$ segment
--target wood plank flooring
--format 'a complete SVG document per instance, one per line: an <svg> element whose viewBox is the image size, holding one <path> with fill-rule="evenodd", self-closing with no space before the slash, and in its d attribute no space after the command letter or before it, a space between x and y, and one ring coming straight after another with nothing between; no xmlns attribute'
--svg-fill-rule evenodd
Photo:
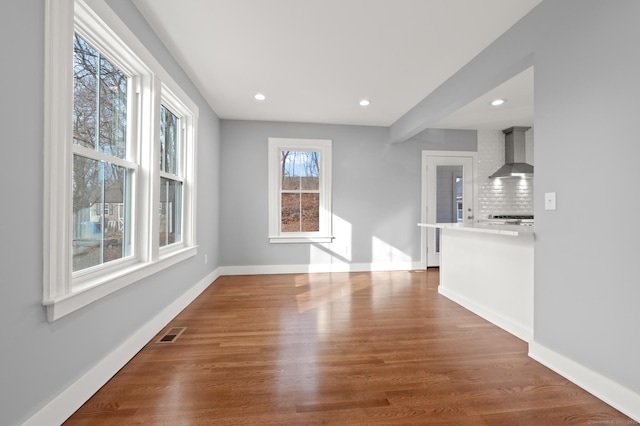
<svg viewBox="0 0 640 426"><path fill-rule="evenodd" d="M233 276L219 278L65 423L69 425L243 425L373 424L496 425L637 424L629 418L528 357L526 344L438 294L438 270L411 272L395 272ZM187 327L174 343L158 343L164 332L175 327Z"/></svg>

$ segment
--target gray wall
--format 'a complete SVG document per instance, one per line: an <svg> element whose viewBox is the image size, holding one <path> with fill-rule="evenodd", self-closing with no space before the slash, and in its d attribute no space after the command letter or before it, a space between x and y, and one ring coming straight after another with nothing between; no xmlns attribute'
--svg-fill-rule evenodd
<svg viewBox="0 0 640 426"><path fill-rule="evenodd" d="M159 312L218 266L219 156L220 144L218 119L143 20L129 0L121 0L109 2L198 105L200 109L198 160L197 238L200 245L197 256L107 297L51 324L47 322L42 304L42 286L43 130L44 30L44 1L40 0L2 2L0 9L0 40L3 62L0 73L4 83L0 117L3 131L3 164L0 168L3 205L0 215L0 245L2 249L0 257L0 323L3 329L0 356L0 425L12 425L21 423L90 369ZM202 258L206 252L209 256L209 264L205 265Z"/></svg>
<svg viewBox="0 0 640 426"><path fill-rule="evenodd" d="M640 321L638 271L640 224L635 215L640 209L640 192L631 186L640 181L638 130L640 111L640 58L632 48L640 38L640 3L636 0L576 0L554 1L546 0L389 129L392 140L401 140L438 118L439 111L469 101L471 95L483 93L533 63L535 70L535 168L534 211L536 220L534 313L534 341L640 394L640 382L638 325ZM545 192L557 192L557 211L545 211L543 201Z"/></svg>
<svg viewBox="0 0 640 426"><path fill-rule="evenodd" d="M476 150L476 131L429 130L406 143L393 145L388 143L388 129L378 127L241 121L222 120L222 204L221 218L223 225L221 230L222 264L226 266L253 265L290 265L323 264L342 262L351 264L396 261L420 262L420 232L416 225L420 220L420 150L427 149ZM331 244L268 244L267 143L269 137L314 138L333 140L333 204L335 241Z"/></svg>
<svg viewBox="0 0 640 426"><path fill-rule="evenodd" d="M640 382L638 326L640 322L640 288L637 265L640 252L640 223L634 216L640 209L640 192L631 185L640 182L638 128L640 113L640 57L628 48L640 39L640 2L634 0L620 1L576 1L544 2L539 14L545 23L535 54L535 96L536 162L535 195L536 232L535 259L535 340L639 393ZM544 192L557 192L558 211L543 211Z"/></svg>

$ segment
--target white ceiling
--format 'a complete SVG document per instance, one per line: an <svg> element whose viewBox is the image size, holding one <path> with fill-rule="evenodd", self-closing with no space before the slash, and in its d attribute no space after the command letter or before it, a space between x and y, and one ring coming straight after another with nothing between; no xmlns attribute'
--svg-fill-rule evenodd
<svg viewBox="0 0 640 426"><path fill-rule="evenodd" d="M500 130L515 126L533 126L533 67L531 67L470 103L436 123L430 126L431 128L456 129ZM496 107L490 106L490 102L496 99L502 99L506 100L505 104Z"/></svg>
<svg viewBox="0 0 640 426"><path fill-rule="evenodd" d="M221 119L235 119L389 126L414 106L543 0L164 0L132 0L136 5ZM501 109L510 125L488 124L488 120L498 121L495 108L487 113L489 94L437 124L440 128L495 128L532 124L533 109L532 70L501 86L496 93L510 100ZM264 102L254 101L253 95L259 92L268 96ZM363 97L372 101L365 109L357 104Z"/></svg>

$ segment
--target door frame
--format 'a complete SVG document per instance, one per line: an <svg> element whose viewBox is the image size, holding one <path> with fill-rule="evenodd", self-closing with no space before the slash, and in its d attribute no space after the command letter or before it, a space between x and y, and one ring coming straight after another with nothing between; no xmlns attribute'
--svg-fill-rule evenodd
<svg viewBox="0 0 640 426"><path fill-rule="evenodd" d="M449 157L453 158L460 157L470 157L473 165L472 176L472 184L473 192L472 196L473 204L473 213L475 217L478 212L479 203L478 196L478 172L477 151L446 151L422 150L421 154L421 223L427 223L428 193L427 170L427 161L429 157ZM428 228L424 227L420 227L421 237L421 257L420 264L423 269L427 269L427 246Z"/></svg>

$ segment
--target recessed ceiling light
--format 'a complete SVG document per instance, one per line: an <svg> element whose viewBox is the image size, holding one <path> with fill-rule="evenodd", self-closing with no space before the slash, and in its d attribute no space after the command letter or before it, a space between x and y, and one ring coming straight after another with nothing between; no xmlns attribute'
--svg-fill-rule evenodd
<svg viewBox="0 0 640 426"><path fill-rule="evenodd" d="M490 103L491 106L499 106L505 103L506 101L506 99L494 99L496 100L492 100Z"/></svg>
<svg viewBox="0 0 640 426"><path fill-rule="evenodd" d="M266 98L267 97L263 94L261 93L257 93L254 95L254 99L258 101L264 101Z"/></svg>
<svg viewBox="0 0 640 426"><path fill-rule="evenodd" d="M360 106L364 107L369 106L371 102L369 101L371 100L366 99L362 99L359 103Z"/></svg>

